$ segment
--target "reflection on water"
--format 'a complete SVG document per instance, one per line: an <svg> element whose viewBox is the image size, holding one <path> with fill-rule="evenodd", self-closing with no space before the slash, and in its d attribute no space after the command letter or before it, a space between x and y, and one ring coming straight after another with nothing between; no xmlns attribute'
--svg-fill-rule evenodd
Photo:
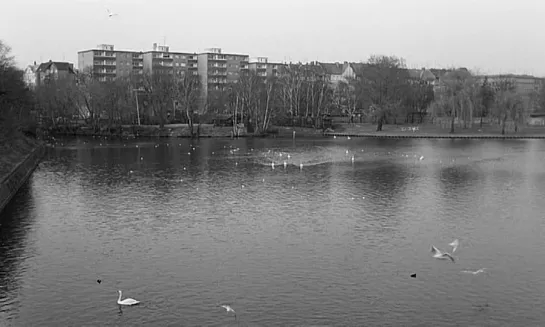
<svg viewBox="0 0 545 327"><path fill-rule="evenodd" d="M542 164L545 154L545 145L539 141L402 140L350 140L341 138L305 140L253 139L227 140L161 140L130 143L104 140L66 140L63 147L54 148L1 217L0 319L22 326L45 325L109 326L124 325L251 326L448 325L541 325L545 315L534 306L544 301L545 283L543 254L545 175ZM461 241L456 264L431 259L430 244L444 250L455 237ZM117 290L143 302L139 307L117 308ZM237 320L217 306L221 303L230 303L237 312ZM462 274L461 270L473 270L488 268L485 275Z"/></svg>

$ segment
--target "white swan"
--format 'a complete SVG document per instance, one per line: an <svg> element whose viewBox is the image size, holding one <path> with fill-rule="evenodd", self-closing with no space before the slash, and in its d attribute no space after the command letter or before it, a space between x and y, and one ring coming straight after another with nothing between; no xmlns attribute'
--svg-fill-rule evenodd
<svg viewBox="0 0 545 327"><path fill-rule="evenodd" d="M459 246L459 241L460 240L456 239L452 242L448 244L452 247L453 247L453 248L452 252L454 253Z"/></svg>
<svg viewBox="0 0 545 327"><path fill-rule="evenodd" d="M433 253L433 257L437 259L449 259L453 262L455 262L455 261L454 257L450 254L445 252L445 253L442 252L432 245L431 248L431 252Z"/></svg>
<svg viewBox="0 0 545 327"><path fill-rule="evenodd" d="M117 303L120 305L135 305L140 303L141 302L134 299L130 298L127 298L123 300L121 300L122 295L122 291L120 290L118 290L119 296Z"/></svg>

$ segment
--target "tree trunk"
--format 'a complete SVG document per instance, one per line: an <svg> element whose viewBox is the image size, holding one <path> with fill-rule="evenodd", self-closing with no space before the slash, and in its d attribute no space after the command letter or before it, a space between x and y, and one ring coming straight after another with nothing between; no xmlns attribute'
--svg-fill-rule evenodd
<svg viewBox="0 0 545 327"><path fill-rule="evenodd" d="M237 94L236 98L234 114L233 121L233 133L237 138L238 136L238 110L239 98Z"/></svg>
<svg viewBox="0 0 545 327"><path fill-rule="evenodd" d="M186 104L186 116L188 120L188 125L191 139L192 138L194 138L193 128L193 124L192 115L190 113L189 107L187 103Z"/></svg>
<svg viewBox="0 0 545 327"><path fill-rule="evenodd" d="M506 113L502 120L502 129L501 134L504 135L505 135L505 131L507 116Z"/></svg>
<svg viewBox="0 0 545 327"><path fill-rule="evenodd" d="M384 114L382 113L381 113L378 119L377 126L376 132L377 130L377 132L382 131L383 122L384 118Z"/></svg>

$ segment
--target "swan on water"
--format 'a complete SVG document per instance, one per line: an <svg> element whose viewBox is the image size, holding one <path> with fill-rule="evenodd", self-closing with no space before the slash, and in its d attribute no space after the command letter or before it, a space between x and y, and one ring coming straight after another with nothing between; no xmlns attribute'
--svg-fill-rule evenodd
<svg viewBox="0 0 545 327"><path fill-rule="evenodd" d="M445 252L445 253L442 252L432 245L431 248L431 252L433 253L433 257L437 259L449 259L453 262L455 262L455 261L454 257L450 254Z"/></svg>
<svg viewBox="0 0 545 327"><path fill-rule="evenodd" d="M129 305L127 306L139 304L141 302L131 298L127 298L123 300L121 300L122 296L122 291L120 290L118 290L119 296L117 303L120 305Z"/></svg>

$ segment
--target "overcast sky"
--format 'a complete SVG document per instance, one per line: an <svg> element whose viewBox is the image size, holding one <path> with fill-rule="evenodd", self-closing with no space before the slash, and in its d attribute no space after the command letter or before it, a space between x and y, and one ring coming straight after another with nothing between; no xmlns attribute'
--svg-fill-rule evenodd
<svg viewBox="0 0 545 327"><path fill-rule="evenodd" d="M409 67L465 67L485 73L524 73L545 76L545 0L455 0L270 0L75 0L1 0L0 38L11 46L20 66L49 60L77 62L77 52L104 43L114 45L116 49L149 50L154 42L170 45L171 51L199 52L208 47L221 47L223 52L246 53L251 57L262 56L269 57L269 61L309 61L316 60L325 62L364 61L372 54L384 54L404 57ZM106 8L120 15L109 19Z"/></svg>

